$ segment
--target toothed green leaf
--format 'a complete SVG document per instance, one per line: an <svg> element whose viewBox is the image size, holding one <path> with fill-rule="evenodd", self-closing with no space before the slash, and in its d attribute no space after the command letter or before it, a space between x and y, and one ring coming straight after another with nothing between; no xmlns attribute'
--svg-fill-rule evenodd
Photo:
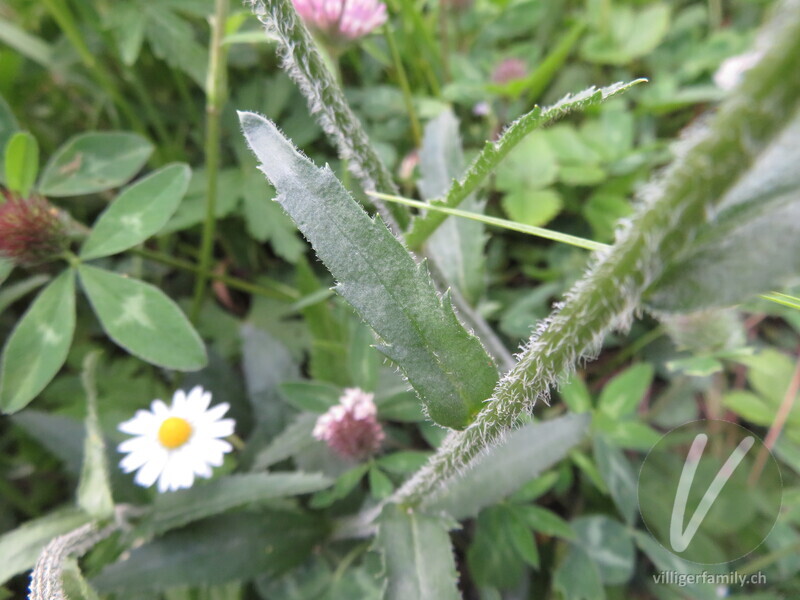
<svg viewBox="0 0 800 600"><path fill-rule="evenodd" d="M544 108L538 106L512 123L505 131L501 138L493 142L487 142L483 150L473 161L461 179L452 183L446 193L433 204L452 208L457 206L478 187L508 153L522 141L529 133L550 123L572 112L582 110L623 92L645 80L639 79L628 83L619 83L600 89L590 88L574 95L568 95L552 106ZM445 219L446 215L436 212L431 212L414 220L406 238L410 247L416 248L422 245L425 241Z"/></svg>
<svg viewBox="0 0 800 600"><path fill-rule="evenodd" d="M448 533L448 524L440 518L427 515L411 509L407 510L397 505L389 504L382 510L376 543L384 557L387 579L386 600L397 600L411 598L422 600L456 600L461 597L458 590L455 565L452 548Z"/></svg>
<svg viewBox="0 0 800 600"><path fill-rule="evenodd" d="M277 200L294 220L338 282L336 289L355 308L381 339L378 348L399 366L426 406L432 420L447 427L464 428L490 395L497 378L496 367L477 339L465 330L454 313L448 296L439 298L424 264L418 265L382 222L371 219L346 191L328 168L319 169L299 153L271 122L253 113L239 113L248 143L262 163L261 168L279 193Z"/></svg>

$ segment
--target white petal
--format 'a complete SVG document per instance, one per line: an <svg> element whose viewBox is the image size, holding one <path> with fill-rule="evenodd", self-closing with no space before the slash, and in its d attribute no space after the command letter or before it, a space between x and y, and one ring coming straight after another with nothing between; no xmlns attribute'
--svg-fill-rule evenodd
<svg viewBox="0 0 800 600"><path fill-rule="evenodd" d="M125 473L129 473L140 468L143 465L151 458L151 454L147 452L132 452L124 457L120 462L120 468Z"/></svg>
<svg viewBox="0 0 800 600"><path fill-rule="evenodd" d="M233 434L235 427L235 421L231 419L224 419L208 424L204 424L197 427L197 433L199 437L208 438L222 438Z"/></svg>
<svg viewBox="0 0 800 600"><path fill-rule="evenodd" d="M158 426L158 420L154 414L148 411L138 409L133 418L118 425L118 430L122 432L134 435L140 435L150 432Z"/></svg>
<svg viewBox="0 0 800 600"><path fill-rule="evenodd" d="M211 403L212 395L210 391L205 391L201 386L196 386L190 393L189 400L192 411L197 415L205 413Z"/></svg>
<svg viewBox="0 0 800 600"><path fill-rule="evenodd" d="M219 420L228 410L231 406L227 403L221 403L204 413L203 418L207 422Z"/></svg>
<svg viewBox="0 0 800 600"><path fill-rule="evenodd" d="M168 457L166 450L150 457L148 461L137 473L134 480L139 485L145 487L150 487L162 473L167 463Z"/></svg>
<svg viewBox="0 0 800 600"><path fill-rule="evenodd" d="M139 436L124 441L117 446L117 450L122 453L141 452L145 452L149 453L158 449L158 443L153 438L144 436Z"/></svg>
<svg viewBox="0 0 800 600"><path fill-rule="evenodd" d="M155 416L161 419L167 418L170 414L170 410L162 400L158 399L151 402L151 410Z"/></svg>
<svg viewBox="0 0 800 600"><path fill-rule="evenodd" d="M193 466L193 470L196 475L200 477L207 478L211 477L212 473L211 467L206 461L199 458L195 457Z"/></svg>

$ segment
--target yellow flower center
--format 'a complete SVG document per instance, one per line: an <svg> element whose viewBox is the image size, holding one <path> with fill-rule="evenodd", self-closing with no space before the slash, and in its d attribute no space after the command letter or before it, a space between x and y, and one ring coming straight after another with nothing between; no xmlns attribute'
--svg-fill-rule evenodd
<svg viewBox="0 0 800 600"><path fill-rule="evenodd" d="M193 430L191 425L185 419L178 417L168 417L161 425L158 432L158 439L163 446L170 449L178 448L187 442L191 435Z"/></svg>

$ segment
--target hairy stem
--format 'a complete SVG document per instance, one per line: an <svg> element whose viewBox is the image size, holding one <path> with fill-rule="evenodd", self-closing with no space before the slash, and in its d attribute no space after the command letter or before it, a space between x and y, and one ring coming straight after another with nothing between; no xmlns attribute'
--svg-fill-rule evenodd
<svg viewBox="0 0 800 600"><path fill-rule="evenodd" d="M393 501L417 505L435 488L454 475L480 452L510 429L522 412L531 408L538 398L547 400L550 386L557 382L558 377L572 370L578 360L591 358L598 350L606 333L613 328L626 328L649 285L690 245L701 225L713 216L715 206L735 181L738 174L744 173L796 109L800 95L800 79L785 77L792 70L800 49L800 0L791 0L767 31L771 45L758 65L749 72L738 93L722 106L709 127L697 131L684 153L664 175L663 180L652 186L636 214L610 250L596 255L596 264L567 294L565 303L548 318L518 355L519 362L498 384L486 406L466 430L450 434L440 449L421 470L398 491Z"/></svg>
<svg viewBox="0 0 800 600"><path fill-rule="evenodd" d="M289 0L250 0L253 11L269 33L277 37L284 70L296 83L307 100L311 113L317 117L323 129L336 146L341 158L347 160L350 169L366 191L379 190L395 194L398 190L389 171L384 165L372 146L361 123L353 112L306 29L300 22ZM376 206L387 224L397 233L409 223L406 208L393 205L388 207L380 201Z"/></svg>

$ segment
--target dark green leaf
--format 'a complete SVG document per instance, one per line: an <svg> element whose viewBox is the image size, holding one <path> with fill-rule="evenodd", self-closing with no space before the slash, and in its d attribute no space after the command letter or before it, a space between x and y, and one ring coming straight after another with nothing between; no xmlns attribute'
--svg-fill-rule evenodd
<svg viewBox="0 0 800 600"><path fill-rule="evenodd" d="M95 374L99 351L89 352L84 360L83 365L82 381L86 397L87 410L84 423L86 432L84 444L83 463L77 493L77 504L96 520L110 519L114 512L114 504L106 459L106 450L98 415L98 403Z"/></svg>
<svg viewBox="0 0 800 600"><path fill-rule="evenodd" d="M461 597L456 584L457 577L452 547L448 533L448 525L442 519L396 505L390 504L385 506L381 514L376 543L384 558L388 583L385 596L386 600L457 600Z"/></svg>
<svg viewBox="0 0 800 600"><path fill-rule="evenodd" d="M252 113L239 113L248 143L261 161L261 167L279 192L278 201L294 220L338 281L337 291L354 306L385 343L378 348L400 367L425 404L432 419L442 425L458 428L465 427L490 395L497 378L496 368L478 340L464 329L454 314L449 298L439 298L424 265L419 266L382 223L372 220L342 187L329 169L319 169L297 152L269 121Z"/></svg>
<svg viewBox="0 0 800 600"><path fill-rule="evenodd" d="M158 496L154 504L152 514L145 523L145 529L150 533L158 535L164 532L204 518L214 516L231 509L255 503L260 503L266 500L315 492L332 484L331 480L319 474L310 474L299 472L271 473L243 474L221 477L206 483L201 483L187 490L182 490Z"/></svg>
<svg viewBox="0 0 800 600"><path fill-rule="evenodd" d="M108 566L90 582L102 593L122 593L127 596L137 592L151 592L181 585L197 586L247 580L261 574L279 574L304 560L327 531L325 524L313 516L299 513L272 511L261 515L232 515L205 521L188 529L169 533L163 537L132 550L126 559Z"/></svg>
<svg viewBox="0 0 800 600"><path fill-rule="evenodd" d="M489 450L472 465L463 475L445 483L424 505L433 512L445 511L452 517L459 520L476 514L484 507L494 503L515 491L525 483L559 461L577 444L582 440L588 428L590 420L589 415L570 415L547 422L533 423L512 432L499 444Z"/></svg>
<svg viewBox="0 0 800 600"><path fill-rule="evenodd" d="M575 533L570 524L550 510L534 505L517 507L519 513L525 520L528 526L534 530L543 534L553 536L557 536L563 539L570 540L575 539Z"/></svg>

